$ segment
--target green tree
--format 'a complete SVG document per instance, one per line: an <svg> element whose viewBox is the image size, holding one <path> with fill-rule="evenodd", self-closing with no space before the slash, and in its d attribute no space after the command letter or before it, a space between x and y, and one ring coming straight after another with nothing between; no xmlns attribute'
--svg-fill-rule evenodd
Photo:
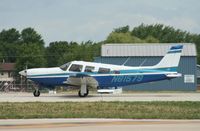
<svg viewBox="0 0 200 131"><path fill-rule="evenodd" d="M197 52L198 56L197 57L198 63L200 63L200 56L199 58L200 50L200 35L198 34L192 34L186 31L183 31L179 29L176 29L170 26L165 26L161 24L150 25L146 25L142 24L140 26L133 28L132 32L131 30L131 35L134 36L136 36L142 39L144 39L148 37L149 36L151 36L158 40L159 40L160 43L195 43L197 48Z"/></svg>
<svg viewBox="0 0 200 131"><path fill-rule="evenodd" d="M42 52L40 48L37 44L33 43L35 44L29 44L23 43L18 49L18 51L20 55L21 56L17 59L16 64L17 71L19 71L25 69L26 67L30 68L34 68L43 67L46 65L46 61L44 57L44 52Z"/></svg>
<svg viewBox="0 0 200 131"><path fill-rule="evenodd" d="M126 26L122 27L121 27L114 29L114 32L119 33L126 33L130 32L129 29L129 25Z"/></svg>
<svg viewBox="0 0 200 131"><path fill-rule="evenodd" d="M93 61L93 59L95 56L99 56L100 52L100 45L96 43L94 43L90 41L83 42L79 44L75 42L69 42L64 41L60 42L54 42L50 43L49 47L46 48L46 54L47 58L48 66L59 66L65 63L75 60Z"/></svg>
<svg viewBox="0 0 200 131"><path fill-rule="evenodd" d="M143 43L144 41L139 38L135 37L136 36L131 36L131 34L129 33L121 33L113 32L111 33L110 33L105 42L108 43Z"/></svg>
<svg viewBox="0 0 200 131"><path fill-rule="evenodd" d="M17 46L19 46L20 40L20 35L19 31L15 30L17 29L12 28L7 30L2 30L0 33L0 47L1 57L0 59L4 59L5 62L15 62L16 60L16 56L15 58L17 51Z"/></svg>
<svg viewBox="0 0 200 131"><path fill-rule="evenodd" d="M147 43L159 43L159 40L151 36L148 36L147 39L146 37L144 41Z"/></svg>
<svg viewBox="0 0 200 131"><path fill-rule="evenodd" d="M177 30L170 26L165 26L161 24L150 25L146 25L142 24L140 26L133 28L132 32L131 30L131 35L134 36L138 37L142 39L144 39L148 37L149 36L151 36L159 40L159 42L164 43L169 43L180 42L184 42L186 37L187 37L189 33L185 31L180 31L182 30L178 29ZM191 39L190 37L189 39Z"/></svg>
<svg viewBox="0 0 200 131"><path fill-rule="evenodd" d="M4 61L3 55L1 51L0 54L0 63Z"/></svg>
<svg viewBox="0 0 200 131"><path fill-rule="evenodd" d="M0 33L0 47L1 57L0 59L4 59L5 62L15 62L16 60L16 56L15 58L17 51L17 47L19 46L20 42L20 34L16 29L12 28L7 30L2 30Z"/></svg>
<svg viewBox="0 0 200 131"><path fill-rule="evenodd" d="M20 39L20 35L19 31L18 31L14 28L13 28L6 30L2 30L0 33L0 42L7 43L7 44L11 44L18 43Z"/></svg>
<svg viewBox="0 0 200 131"><path fill-rule="evenodd" d="M75 52L74 51L74 47L75 49L78 45L77 43L73 42L69 43L65 41L60 41L58 42L51 42L47 48L46 49L46 53L48 66L52 67L53 66L58 66L62 64L66 63L72 59Z"/></svg>
<svg viewBox="0 0 200 131"><path fill-rule="evenodd" d="M29 27L30 28L26 28L22 30L21 34L21 38L23 43L28 43L35 44L33 43L42 44L40 45L44 46L44 42L40 34L37 33L34 29Z"/></svg>
<svg viewBox="0 0 200 131"><path fill-rule="evenodd" d="M71 61L74 60L92 61L96 51L94 50L93 49L94 44L90 41L86 41L88 42L83 42L79 44L75 42L70 42L69 44L69 48L67 52L63 52L62 57L61 56L58 62L60 64L66 63Z"/></svg>
<svg viewBox="0 0 200 131"><path fill-rule="evenodd" d="M46 65L45 52L44 42L40 35L32 28L25 28L27 29L23 29L21 33L21 43L19 47L18 45L17 51L17 55L20 57L17 57L16 64L17 71L19 71L23 69L27 66L29 68L44 67Z"/></svg>
<svg viewBox="0 0 200 131"><path fill-rule="evenodd" d="M91 42L93 41L85 41L87 42L82 42L79 47L79 51L80 51L79 55L79 59L85 61L93 61L94 57L98 54L100 54L99 50L96 46L95 48L96 44L96 43Z"/></svg>

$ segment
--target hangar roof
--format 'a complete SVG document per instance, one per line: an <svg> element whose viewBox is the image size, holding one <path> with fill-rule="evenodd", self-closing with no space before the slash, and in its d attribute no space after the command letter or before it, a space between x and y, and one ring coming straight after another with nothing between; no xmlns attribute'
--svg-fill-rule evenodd
<svg viewBox="0 0 200 131"><path fill-rule="evenodd" d="M183 46L183 51L182 56L197 56L196 49L196 48L195 44L191 43L139 43L128 43L130 44L126 43L122 44L112 43L114 44L106 44L102 45L101 52L101 56L106 57L112 57L129 56L164 56L172 45L178 45L182 44L184 47Z"/></svg>

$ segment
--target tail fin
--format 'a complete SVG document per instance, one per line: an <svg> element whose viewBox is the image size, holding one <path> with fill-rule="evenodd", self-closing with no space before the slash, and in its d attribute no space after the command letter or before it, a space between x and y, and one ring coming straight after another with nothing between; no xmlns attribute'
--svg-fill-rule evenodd
<svg viewBox="0 0 200 131"><path fill-rule="evenodd" d="M179 64L180 59L182 50L183 49L183 45L175 45L174 47L173 45L167 53L157 65L155 65L155 68L162 68L166 69L170 71L178 71L176 70Z"/></svg>

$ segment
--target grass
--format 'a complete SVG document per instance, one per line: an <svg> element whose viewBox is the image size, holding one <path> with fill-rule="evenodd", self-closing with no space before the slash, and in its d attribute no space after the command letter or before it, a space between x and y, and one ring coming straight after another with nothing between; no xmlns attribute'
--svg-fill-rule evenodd
<svg viewBox="0 0 200 131"><path fill-rule="evenodd" d="M0 104L0 119L17 119L21 118L25 119L32 118L119 118L126 119L124 118L133 119L200 119L200 102L84 102L86 103L80 102L55 102L57 103L49 102L38 102L16 103L12 103L4 102Z"/></svg>

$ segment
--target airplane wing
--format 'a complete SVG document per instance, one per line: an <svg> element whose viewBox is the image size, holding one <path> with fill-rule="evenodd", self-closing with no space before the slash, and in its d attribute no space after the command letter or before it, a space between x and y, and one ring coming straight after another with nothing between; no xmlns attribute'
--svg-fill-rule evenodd
<svg viewBox="0 0 200 131"><path fill-rule="evenodd" d="M98 85L98 83L95 78L87 74L83 73L76 73L72 74L68 77L66 81L63 82L64 84L77 86L81 86L82 82L82 79L85 78L86 79L85 83L86 82L85 84L90 87L97 87Z"/></svg>

